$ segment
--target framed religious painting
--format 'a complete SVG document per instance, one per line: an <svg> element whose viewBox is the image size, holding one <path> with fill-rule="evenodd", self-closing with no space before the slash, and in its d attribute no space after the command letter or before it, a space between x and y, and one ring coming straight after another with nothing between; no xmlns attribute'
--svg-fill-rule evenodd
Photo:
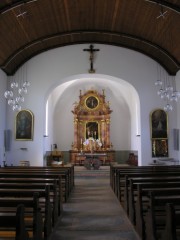
<svg viewBox="0 0 180 240"><path fill-rule="evenodd" d="M160 109L157 109L152 112L150 117L151 133L151 138L154 139L167 139L168 137L168 118L167 114L164 110Z"/></svg>
<svg viewBox="0 0 180 240"><path fill-rule="evenodd" d="M99 100L96 96L92 95L90 95L90 97L89 95L85 101L85 105L89 110L93 110L98 108L99 104Z"/></svg>
<svg viewBox="0 0 180 240"><path fill-rule="evenodd" d="M86 125L86 136L85 138L87 139L91 137L91 138L98 139L99 137L99 125L97 121L96 122L94 121L90 122L87 122Z"/></svg>
<svg viewBox="0 0 180 240"><path fill-rule="evenodd" d="M34 122L34 117L33 113L29 110L22 110L17 113L15 123L15 138L16 140L29 141L33 140Z"/></svg>

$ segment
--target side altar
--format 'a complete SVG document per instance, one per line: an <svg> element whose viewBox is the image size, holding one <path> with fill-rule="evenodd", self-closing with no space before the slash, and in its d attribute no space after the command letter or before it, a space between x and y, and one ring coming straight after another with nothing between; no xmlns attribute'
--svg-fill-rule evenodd
<svg viewBox="0 0 180 240"><path fill-rule="evenodd" d="M77 164L81 164L87 158L87 154L97 154L98 159L103 163L111 162L115 160L115 151L113 150L113 146L110 140L110 115L112 112L109 101L105 101L105 93L103 89L101 94L95 90L90 90L82 94L82 91L80 89L79 102L74 102L74 108L72 112L74 116L74 139L72 145L72 149L69 151L70 155L70 162Z"/></svg>

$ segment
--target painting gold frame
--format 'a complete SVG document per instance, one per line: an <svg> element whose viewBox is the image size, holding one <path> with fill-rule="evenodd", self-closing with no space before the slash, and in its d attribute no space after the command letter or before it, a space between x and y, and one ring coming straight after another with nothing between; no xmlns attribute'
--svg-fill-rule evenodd
<svg viewBox="0 0 180 240"><path fill-rule="evenodd" d="M16 140L25 141L31 141L33 140L34 122L34 117L33 113L29 110L21 110L16 114L15 125L15 138Z"/></svg>

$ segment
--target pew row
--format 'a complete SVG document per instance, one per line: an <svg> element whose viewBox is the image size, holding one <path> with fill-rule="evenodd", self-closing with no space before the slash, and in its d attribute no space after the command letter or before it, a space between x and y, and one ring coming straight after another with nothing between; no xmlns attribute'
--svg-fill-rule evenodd
<svg viewBox="0 0 180 240"><path fill-rule="evenodd" d="M70 193L73 188L74 184L74 170L73 166L66 168L59 169L59 168L28 167L10 167L0 168L0 203L5 204L6 200L10 201L9 198L13 198L17 201L16 204L20 204L25 201L25 197L32 198L32 196L35 191L39 193L40 197L39 199L40 207L43 219L43 239L47 239L56 223L58 218L61 214L63 209L63 202L67 201ZM49 203L47 209L47 200L45 197L45 188L49 188ZM9 213L11 216L11 207ZM0 205L1 211L2 209ZM12 199L11 200L12 205Z"/></svg>
<svg viewBox="0 0 180 240"><path fill-rule="evenodd" d="M135 208L134 210L135 203L139 195L138 192L138 187L144 188L147 190L149 188L154 188L179 187L180 179L180 177L176 177L170 176L166 177L158 176L153 176L153 174L150 178L148 174L147 177L129 178L129 176L126 176L126 180L125 188L124 193L125 191L124 198L124 208L133 224L135 224Z"/></svg>
<svg viewBox="0 0 180 240"><path fill-rule="evenodd" d="M6 177L16 177L18 173L18 178L22 177L27 178L57 178L57 174L61 180L62 189L63 193L63 202L66 202L70 194L70 193L74 186L74 166L70 166L72 167L57 167L59 168L53 167L10 167L0 168L0 178Z"/></svg>
<svg viewBox="0 0 180 240"><path fill-rule="evenodd" d="M21 198L17 197L16 198L12 197L4 197L0 199L0 238L3 239L8 236L13 239L20 240L24 240L28 239L39 240L47 239L47 232L45 228L46 226L45 224L43 229L43 217L39 202L39 197L40 199L39 193L35 192L32 197L25 198L25 197ZM45 233L45 237L43 236Z"/></svg>
<svg viewBox="0 0 180 240"><path fill-rule="evenodd" d="M40 200L41 208L43 208L44 210L47 200L51 204L52 212L52 220L53 226L55 225L58 219L62 212L62 202L60 194L59 185L58 187L57 181L54 180L53 183L42 183L44 182L38 183L32 183L21 182L14 180L14 182L13 183L5 182L0 182L0 201L4 199L5 195L7 197L18 197L30 197L32 196L34 192L38 192L41 198Z"/></svg>
<svg viewBox="0 0 180 240"><path fill-rule="evenodd" d="M140 167L120 167L118 166L116 170L114 165L111 170L111 178L110 183L113 190L119 200L121 204L124 208L129 218L134 225L136 230L140 237L144 240L161 240L166 238L158 238L159 236L155 238L148 238L152 235L149 233L153 230L155 225L146 222L150 220L149 216L150 203L150 192L159 195L165 199L172 199L173 203L176 199L180 197L180 170L179 166L158 166L154 167L150 166ZM163 216L164 225L170 225L166 221L165 210ZM164 236L166 231L164 227L161 235ZM176 216L178 216L177 211L176 212ZM157 202L153 202L154 204ZM160 229L159 227L158 233Z"/></svg>
<svg viewBox="0 0 180 240"><path fill-rule="evenodd" d="M142 239L146 239L146 235L147 236L145 219L147 215L148 210L152 204L150 204L150 196L152 193L156 195L156 196L160 198L162 197L167 199L176 199L180 196L180 192L179 183L174 185L175 186L169 186L173 184L170 184L167 183L163 186L159 186L152 188L144 188L140 186L138 186L138 196L135 205L135 211L134 209L135 216L135 228L138 233L142 238ZM153 204L159 203L154 201Z"/></svg>
<svg viewBox="0 0 180 240"><path fill-rule="evenodd" d="M129 177L147 177L147 174L149 174L149 176L157 176L161 175L162 176L166 176L168 172L169 177L170 176L179 176L180 168L180 166L141 166L139 167L131 166L111 165L110 168L110 183L113 190L115 194L118 198L120 202L123 202L124 200L124 193L125 187L126 181L125 183L125 178L128 174Z"/></svg>
<svg viewBox="0 0 180 240"><path fill-rule="evenodd" d="M174 195L164 194L160 196L157 195L157 193L151 192L150 197L148 209L147 213L145 217L145 221L146 235L144 239L149 240L176 240L180 239L180 195L178 194Z"/></svg>

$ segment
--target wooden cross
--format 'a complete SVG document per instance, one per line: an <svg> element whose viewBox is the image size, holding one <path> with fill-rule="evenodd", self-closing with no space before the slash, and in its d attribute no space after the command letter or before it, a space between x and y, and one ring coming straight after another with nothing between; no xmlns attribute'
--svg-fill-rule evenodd
<svg viewBox="0 0 180 240"><path fill-rule="evenodd" d="M90 44L89 49L83 49L84 51L88 51L90 54L89 61L90 59L90 66L89 73L95 73L95 69L93 68L94 56L94 52L99 51L99 49L94 49L94 47L95 46L91 45Z"/></svg>

